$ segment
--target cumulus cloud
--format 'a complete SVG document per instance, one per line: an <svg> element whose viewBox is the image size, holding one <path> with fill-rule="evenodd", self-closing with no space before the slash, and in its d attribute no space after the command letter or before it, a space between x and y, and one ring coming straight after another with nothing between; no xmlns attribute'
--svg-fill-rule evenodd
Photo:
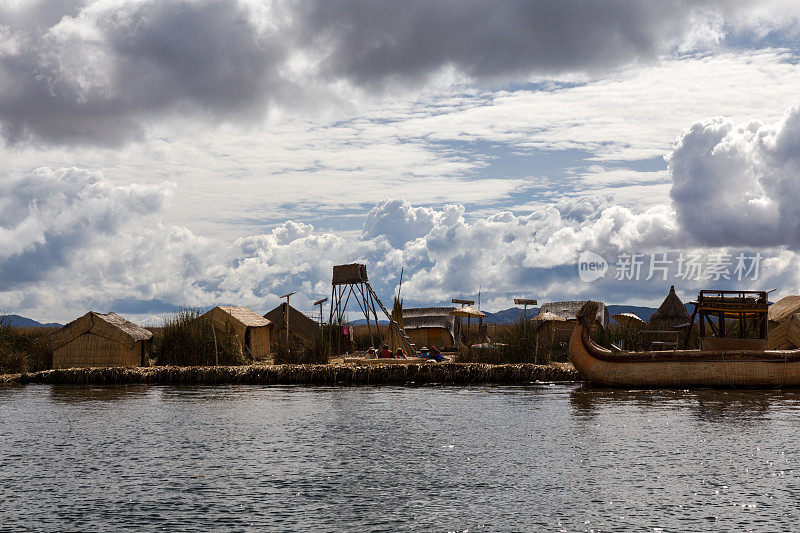
<svg viewBox="0 0 800 533"><path fill-rule="evenodd" d="M700 244L711 246L733 246L738 245L763 247L787 245L796 249L800 244L800 191L798 187L800 172L800 106L793 106L777 124L767 125L754 121L738 125L729 120L718 118L697 122L682 132L668 157L669 171L672 181L671 197L681 224Z"/></svg>
<svg viewBox="0 0 800 533"><path fill-rule="evenodd" d="M280 293L299 291L293 302L301 309L310 310L312 301L329 293L332 265L353 262L367 263L372 284L384 299L394 292L401 266L407 271L403 291L407 305L445 303L457 295L473 295L480 285L493 308L508 306L512 297L525 294L545 300L602 297L608 301L651 303L662 296L665 283L659 278L634 284L609 276L591 285L580 281L576 269L577 254L590 249L613 262L619 253L669 251L685 245L673 211L664 205L637 212L617 205L609 197L583 198L555 203L523 216L505 211L474 218L461 206L416 207L400 199L383 201L369 211L361 234L339 235L289 220L266 233L244 237L229 243L196 235L185 228L160 222L165 192L157 190L115 187L99 174L72 169L67 171L39 171L41 184L20 194L3 188L0 200L9 213L22 214L20 225L3 220L3 232L16 231L21 246L2 246L0 273L15 282L0 286L0 306L46 319L68 320L88 309L121 311L153 321L154 314L168 312L180 305L245 304L262 313L278 304ZM797 283L797 254L776 249L762 265L762 279L780 286ZM703 281L680 284L687 295ZM38 234L25 232L35 226L45 227Z"/></svg>
<svg viewBox="0 0 800 533"><path fill-rule="evenodd" d="M123 187L115 186L98 173L76 168L62 169L42 168L21 179L0 182L0 289L6 289L18 283L36 280L63 264L69 255L94 244L101 239L113 239L121 227L131 220L160 211L168 191L168 187L139 185Z"/></svg>
<svg viewBox="0 0 800 533"><path fill-rule="evenodd" d="M575 283L574 260L583 249L612 251L639 246L662 246L669 242L673 220L668 212L655 209L637 213L615 205L610 198L583 199L561 202L520 217L508 211L468 221L464 206L416 207L403 200L387 200L376 205L365 217L361 235L341 235L317 230L309 224L287 221L267 233L240 238L229 244L195 235L186 228L162 223L169 187L133 185L117 187L100 173L76 169L41 169L29 176L0 186L0 274L0 304L15 310L57 308L58 319L70 318L62 314L93 308L101 310L128 309L146 316L179 305L200 306L236 302L264 312L278 303L278 295L293 290L301 291L296 304L308 308L313 300L329 293L332 265L351 262L368 263L371 281L382 296L392 293L402 266L408 275L404 293L411 302L442 301L482 284L486 290L502 293L522 287L541 288L543 280Z"/></svg>
<svg viewBox="0 0 800 533"><path fill-rule="evenodd" d="M387 239L390 245L397 248L402 247L408 242L427 235L437 226L449 226L459 221L464 213L464 207L453 205L445 205L443 212L427 207L414 207L404 200L394 199L384 201L373 207L367 214L363 227L361 236L362 240L374 238L382 235Z"/></svg>
<svg viewBox="0 0 800 533"><path fill-rule="evenodd" d="M623 207L606 195L582 196L537 207L524 215L505 210L485 211L478 216L460 205L420 206L398 198L378 202L364 216L361 232L332 233L302 222L288 220L269 231L229 241L196 235L186 228L162 222L170 194L169 185L115 185L102 174L78 168L58 169L43 168L19 178L0 182L0 306L18 311L54 308L77 313L91 307L102 310L129 309L146 316L179 305L243 304L264 312L277 304L279 295L297 289L296 305L309 310L314 299L329 293L332 265L351 262L368 263L372 283L383 297L393 292L401 267L407 271L403 291L408 303L443 303L455 296L474 293L478 285L492 296L498 307L520 292L543 300L600 296L610 302L652 303L660 297L666 282L657 277L635 285L609 277L589 285L578 280L575 262L581 251L592 250L612 262L622 253L681 252L709 255L763 252L760 278L735 285L792 287L800 283L797 248L800 234L800 199L796 188L800 167L800 106L794 106L774 125L751 121L738 125L720 117L697 122L682 132L667 159L672 203L640 208ZM685 296L708 283L707 278L681 283ZM42 316L62 320L70 316Z"/></svg>
<svg viewBox="0 0 800 533"><path fill-rule="evenodd" d="M358 100L378 88L418 88L439 77L483 83L525 82L536 76L596 73L633 62L653 60L661 54L718 40L727 28L756 26L760 30L796 25L796 17L775 17L785 9L755 10L749 3L712 0L689 3L679 0L666 2L514 1L367 2L354 0L258 3L245 0L105 0L43 0L0 5L0 134L10 144L32 139L49 143L115 145L143 137L148 125L176 117L200 117L212 122L246 123L263 118L271 106L295 111L319 101Z"/></svg>

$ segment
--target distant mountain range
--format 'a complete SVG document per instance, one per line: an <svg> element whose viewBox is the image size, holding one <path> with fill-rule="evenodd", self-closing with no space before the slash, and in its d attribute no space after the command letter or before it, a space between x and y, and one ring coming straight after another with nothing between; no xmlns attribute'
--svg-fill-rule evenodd
<svg viewBox="0 0 800 533"><path fill-rule="evenodd" d="M484 318L484 323L495 324L506 324L515 322L523 318L523 309L517 307L514 307L493 313L487 313L487 317ZM607 305L609 315L621 313L633 313L643 320L648 321L651 315L655 313L657 308L639 306L623 305ZM532 307L527 309L527 319L535 317L539 311L539 307Z"/></svg>
<svg viewBox="0 0 800 533"><path fill-rule="evenodd" d="M483 318L483 322L489 324L509 324L517 321L523 319L524 312L522 308L513 307L508 309L499 311L494 313L486 312L487 316ZM648 321L652 314L656 312L657 308L640 306L622 305L608 305L609 316L620 313L633 313L643 320ZM539 307L531 307L527 309L527 318L530 319L536 316L539 311ZM364 318L350 323L354 325L361 325L366 324ZM389 322L385 320L380 320L379 324L383 325Z"/></svg>
<svg viewBox="0 0 800 533"><path fill-rule="evenodd" d="M482 320L488 324L508 324L513 323L523 318L523 308L513 307L508 309L499 311L494 313L486 312L487 316ZM41 323L32 319L18 315L0 315L0 321L15 327L42 327L51 328L64 326L58 323ZM609 315L620 313L634 313L646 322L657 309L649 307L624 305L608 305ZM142 325L161 325L161 317L148 317ZM532 307L527 309L527 318L531 319L539 313L539 307ZM350 322L354 325L361 325L366 324L364 318ZM379 320L381 326L389 323L385 320ZM687 309L691 313L692 307L687 303Z"/></svg>
<svg viewBox="0 0 800 533"><path fill-rule="evenodd" d="M15 327L40 327L51 328L56 327L60 328L63 324L55 323L41 323L35 320L18 315L12 315L0 315L0 323L6 324Z"/></svg>

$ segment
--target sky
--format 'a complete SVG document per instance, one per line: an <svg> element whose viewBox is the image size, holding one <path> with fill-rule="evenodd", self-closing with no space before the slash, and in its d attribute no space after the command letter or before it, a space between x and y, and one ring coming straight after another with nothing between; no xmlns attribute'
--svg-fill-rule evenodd
<svg viewBox="0 0 800 533"><path fill-rule="evenodd" d="M482 310L512 308L514 297L546 301L596 299L609 304L659 305L672 284L685 301L702 288L777 289L771 299L800 291L800 4L793 1L476 1L8 0L0 4L0 310L46 321L68 321L88 311L116 312L150 325L183 306L244 305L262 313L277 305L282 294L298 290L291 303L305 312L329 292L333 264L366 262L371 282L384 303L390 303L402 269L405 306L449 304L451 298L481 298Z"/></svg>

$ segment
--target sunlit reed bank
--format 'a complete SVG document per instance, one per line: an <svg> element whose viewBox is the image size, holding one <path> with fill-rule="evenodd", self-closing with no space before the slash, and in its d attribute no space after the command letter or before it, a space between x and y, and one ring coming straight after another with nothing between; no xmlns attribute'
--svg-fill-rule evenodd
<svg viewBox="0 0 800 533"><path fill-rule="evenodd" d="M440 384L457 385L480 384L520 384L538 381L576 381L581 379L570 365L537 365L527 364L505 365L443 363L423 363L403 365L353 365L339 364L317 365L262 365L203 367L89 368L51 370L4 377L9 383L81 384L104 385L145 383L150 384L186 385L205 384L313 385Z"/></svg>
<svg viewBox="0 0 800 533"><path fill-rule="evenodd" d="M155 329L150 355L160 365L194 366L211 365L240 365L252 360L240 347L235 340L233 331L223 328L215 327L211 320L201 320L199 311L186 309L167 319L163 328Z"/></svg>
<svg viewBox="0 0 800 533"><path fill-rule="evenodd" d="M318 331L312 338L308 339L291 336L290 337L288 346L284 336L280 334L276 335L273 346L274 350L273 361L276 364L312 364L323 365L328 363L331 353L331 344L332 344L329 327L325 326ZM334 328L335 331L340 328Z"/></svg>
<svg viewBox="0 0 800 533"><path fill-rule="evenodd" d="M0 374L6 373L29 372L52 368L52 351L49 344L50 334L54 331L50 328L20 328L11 326L4 320L0 318Z"/></svg>

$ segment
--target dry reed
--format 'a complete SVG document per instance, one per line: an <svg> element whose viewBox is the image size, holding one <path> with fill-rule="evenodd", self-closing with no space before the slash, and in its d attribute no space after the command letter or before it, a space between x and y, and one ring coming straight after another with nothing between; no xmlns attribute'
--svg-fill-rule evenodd
<svg viewBox="0 0 800 533"><path fill-rule="evenodd" d="M0 373L11 373L42 370L51 368L53 356L49 341L53 328L20 328L9 325L4 319L0 317Z"/></svg>
<svg viewBox="0 0 800 533"><path fill-rule="evenodd" d="M78 385L158 384L171 385L208 385L231 384L272 385L384 385L429 384L464 385L475 384L520 384L541 381L576 381L581 379L570 364L542 365L523 364L501 365L445 363L423 363L403 365L289 365L206 367L178 367L174 366L135 368L96 368L62 369L22 374L7 379L17 383L71 384Z"/></svg>
<svg viewBox="0 0 800 533"><path fill-rule="evenodd" d="M328 326L324 326L310 339L302 339L291 335L288 347L284 335L277 335L274 341L273 347L275 351L273 358L274 363L279 364L328 364L331 348L328 339Z"/></svg>
<svg viewBox="0 0 800 533"><path fill-rule="evenodd" d="M185 309L165 320L164 328L156 329L150 354L156 359L158 365L192 366L197 365L239 365L247 362L247 354L243 353L233 331L227 330L214 326L211 320L200 319L200 314L197 310Z"/></svg>

